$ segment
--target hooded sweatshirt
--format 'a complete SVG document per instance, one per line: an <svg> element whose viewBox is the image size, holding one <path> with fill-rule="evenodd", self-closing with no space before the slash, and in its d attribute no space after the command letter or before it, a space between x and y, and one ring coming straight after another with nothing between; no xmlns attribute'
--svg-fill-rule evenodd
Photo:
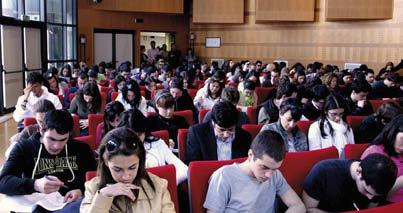
<svg viewBox="0 0 403 213"><path fill-rule="evenodd" d="M18 142L12 150L8 159L5 163L1 172L0 179L0 193L8 195L21 195L30 194L35 192L34 185L35 179L39 179L45 176L50 175L55 176L61 180L68 188L61 187L59 191L63 196L69 191L75 189L80 189L84 194L84 189L85 175L87 171L92 171L96 170L96 162L93 153L88 144L87 144L69 139L69 140L63 150L57 155L50 155L40 141L41 134L38 132L30 137L29 139ZM35 170L33 180L32 177L34 168L37 162L37 167ZM42 148L40 156L38 161L39 150L42 145ZM68 155L66 159L66 146L68 151ZM65 160L68 159L69 163Z"/></svg>

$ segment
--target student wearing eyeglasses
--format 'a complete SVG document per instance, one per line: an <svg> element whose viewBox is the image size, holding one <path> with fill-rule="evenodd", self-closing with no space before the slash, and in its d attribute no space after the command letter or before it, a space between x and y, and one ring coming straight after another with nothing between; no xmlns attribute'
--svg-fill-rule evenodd
<svg viewBox="0 0 403 213"><path fill-rule="evenodd" d="M345 121L345 116L346 104L344 100L341 96L335 95L331 95L326 98L326 101L324 107L324 112L318 120L311 124L308 134L309 150L313 150L325 148L332 146L334 146L338 149L340 157L344 158L344 148L346 144L354 144L354 137L352 129Z"/></svg>
<svg viewBox="0 0 403 213"><path fill-rule="evenodd" d="M176 212L167 187L169 182L145 171L146 152L142 142L135 132L127 128L121 127L108 132L104 138L99 148L98 171L97 169L98 176L85 183L85 196L81 204L80 212Z"/></svg>

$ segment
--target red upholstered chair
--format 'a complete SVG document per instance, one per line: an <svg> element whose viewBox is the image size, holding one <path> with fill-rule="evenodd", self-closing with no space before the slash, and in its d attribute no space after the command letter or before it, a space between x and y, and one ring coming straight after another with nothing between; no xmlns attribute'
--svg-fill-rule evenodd
<svg viewBox="0 0 403 213"><path fill-rule="evenodd" d="M58 95L59 100L62 105L63 105L64 101L64 96L62 95Z"/></svg>
<svg viewBox="0 0 403 213"><path fill-rule="evenodd" d="M257 107L255 106L249 106L248 108L247 106L246 113L250 124L258 124L258 119L257 121L258 115Z"/></svg>
<svg viewBox="0 0 403 213"><path fill-rule="evenodd" d="M302 188L303 182L305 178L308 174L313 166L318 162L322 160L329 159L338 159L339 155L337 149L333 147L323 149L310 151L300 152L291 152L287 153L285 158L280 168L280 170L290 186L292 187L297 194L302 195Z"/></svg>
<svg viewBox="0 0 403 213"><path fill-rule="evenodd" d="M239 163L244 161L247 158L236 159L223 161L194 161L190 163L188 173L188 184L190 204L191 212L200 213L205 211L203 205L207 192L209 179L213 172L225 165L231 164L235 162Z"/></svg>
<svg viewBox="0 0 403 213"><path fill-rule="evenodd" d="M147 171L159 177L168 181L168 190L170 193L171 198L175 206L176 212L179 212L179 205L177 193L176 178L176 171L174 166L172 165L167 165L165 166L155 167L151 168L147 168ZM88 171L86 174L86 181L88 181L97 176L96 171Z"/></svg>
<svg viewBox="0 0 403 213"><path fill-rule="evenodd" d="M141 90L140 93L142 97L145 97L146 95L145 90Z"/></svg>
<svg viewBox="0 0 403 213"><path fill-rule="evenodd" d="M79 136L80 134L79 119L80 118L76 115L71 116L73 117L73 136ZM38 123L37 122L35 118L36 117L26 117L24 120L24 127L31 125Z"/></svg>
<svg viewBox="0 0 403 213"><path fill-rule="evenodd" d="M166 144L169 145L169 134L168 130L158 130L160 131L155 131L151 132L151 136L152 135L159 138L163 139Z"/></svg>
<svg viewBox="0 0 403 213"><path fill-rule="evenodd" d="M195 80L194 82L195 88L199 89L203 87L204 85L204 81L199 80Z"/></svg>
<svg viewBox="0 0 403 213"><path fill-rule="evenodd" d="M70 103L76 95L76 93L70 93L68 98L69 98Z"/></svg>
<svg viewBox="0 0 403 213"><path fill-rule="evenodd" d="M198 90L196 89L187 89L187 91L189 95L192 99L193 100L194 99L196 95Z"/></svg>
<svg viewBox="0 0 403 213"><path fill-rule="evenodd" d="M108 93L106 92L100 92L101 96L101 112L104 112L106 105Z"/></svg>
<svg viewBox="0 0 403 213"><path fill-rule="evenodd" d="M114 79L113 79L109 81L110 85L110 87L114 88L116 83Z"/></svg>
<svg viewBox="0 0 403 213"><path fill-rule="evenodd" d="M158 114L155 112L148 112L146 113L147 117L149 117L156 116Z"/></svg>
<svg viewBox="0 0 403 213"><path fill-rule="evenodd" d="M352 129L354 134L355 142L358 143L359 141L357 140L359 132L359 127L362 122L367 116L347 116L346 119L347 123L349 124Z"/></svg>
<svg viewBox="0 0 403 213"><path fill-rule="evenodd" d="M368 148L369 144L367 143L363 144L348 144L346 145L344 150L345 152L345 158L349 160L350 159L360 159L364 151Z"/></svg>
<svg viewBox="0 0 403 213"><path fill-rule="evenodd" d="M207 113L207 112L211 111L208 109L203 109L199 111L199 124L203 123L203 120L205 116Z"/></svg>
<svg viewBox="0 0 403 213"><path fill-rule="evenodd" d="M87 136L76 137L75 139L89 144L92 150L96 150L97 148L96 141L96 131L98 124L102 123L103 121L103 114L88 114L88 129L89 135Z"/></svg>
<svg viewBox="0 0 403 213"><path fill-rule="evenodd" d="M176 111L173 113L174 115L184 117L189 125L190 126L194 124L193 115L193 111L191 110L184 110L182 111Z"/></svg>
<svg viewBox="0 0 403 213"><path fill-rule="evenodd" d="M34 118L36 117L26 117L25 119L24 117L23 125L24 123L24 127L26 127L37 123L36 119Z"/></svg>
<svg viewBox="0 0 403 213"><path fill-rule="evenodd" d="M315 121L309 121L311 120L305 121L300 120L300 121L297 122L297 125L300 130L307 136L308 136L309 129L310 125Z"/></svg>
<svg viewBox="0 0 403 213"><path fill-rule="evenodd" d="M258 125L260 124L244 124L243 126L242 124L242 129L243 129L249 133L252 137L252 139L254 139L260 131L263 126L262 124Z"/></svg>
<svg viewBox="0 0 403 213"><path fill-rule="evenodd" d="M188 129L178 129L178 138L177 136L178 144L179 158L183 161L185 161L186 143L188 133Z"/></svg>
<svg viewBox="0 0 403 213"><path fill-rule="evenodd" d="M370 103L372 107L374 112L376 112L380 106L384 103L393 102L394 100L392 99L388 99L390 100L369 100L369 104Z"/></svg>
<svg viewBox="0 0 403 213"><path fill-rule="evenodd" d="M100 90L101 88L100 92L105 92L107 93L114 88L110 87L100 86Z"/></svg>
<svg viewBox="0 0 403 213"><path fill-rule="evenodd" d="M397 202L399 203L394 203L387 205L379 207L362 210L352 211L345 212L348 213L394 213L403 212L403 202Z"/></svg>
<svg viewBox="0 0 403 213"><path fill-rule="evenodd" d="M272 87L256 87L255 92L257 96L257 105L259 105L265 101L268 97L271 92L276 88Z"/></svg>
<svg viewBox="0 0 403 213"><path fill-rule="evenodd" d="M111 100L114 101L115 101L119 94L119 92L112 92L111 95Z"/></svg>

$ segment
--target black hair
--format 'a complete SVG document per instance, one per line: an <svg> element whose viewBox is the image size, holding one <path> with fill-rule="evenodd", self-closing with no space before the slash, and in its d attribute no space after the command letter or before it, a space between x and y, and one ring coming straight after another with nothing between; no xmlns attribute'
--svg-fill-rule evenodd
<svg viewBox="0 0 403 213"><path fill-rule="evenodd" d="M183 90L183 82L182 78L178 77L174 77L174 79L173 77L169 85L171 89L172 88L176 88L182 90Z"/></svg>
<svg viewBox="0 0 403 213"><path fill-rule="evenodd" d="M228 128L232 127L237 124L238 118L237 113L238 115L238 111L234 105L234 104L228 101L220 101L215 104L214 105L211 111L212 119L213 122L219 126L223 128Z"/></svg>
<svg viewBox="0 0 403 213"><path fill-rule="evenodd" d="M362 170L362 175L361 179L365 181L366 185L370 186L374 189L376 193L382 195L386 195L393 186L396 180L397 176L397 168L394 162L388 157L381 154L375 153L367 156L360 162L360 166Z"/></svg>
<svg viewBox="0 0 403 213"><path fill-rule="evenodd" d="M326 98L330 93L329 89L324 85L322 84L318 85L316 85L311 89L311 93L313 101L317 102L317 101L326 99Z"/></svg>
<svg viewBox="0 0 403 213"><path fill-rule="evenodd" d="M69 133L72 131L73 127L73 119L70 113L64 110L52 110L50 111L49 111L45 114L43 132L45 132L48 130L55 130L59 134L64 134Z"/></svg>
<svg viewBox="0 0 403 213"><path fill-rule="evenodd" d="M93 113L94 114L100 112L101 108L102 101L100 92L97 84L93 82L86 82L83 87L83 88L78 91L78 100L80 103L81 104L86 105L88 108L89 113ZM91 102L89 103L87 103L84 99L84 95L87 95L92 97L93 98Z"/></svg>
<svg viewBox="0 0 403 213"><path fill-rule="evenodd" d="M37 84L35 83L43 84L44 82L45 81L43 75L38 72L33 72L29 74L27 78L27 83L30 84Z"/></svg>
<svg viewBox="0 0 403 213"><path fill-rule="evenodd" d="M380 106L375 114L376 118L379 122L383 120L383 122L388 123L394 118L401 114L403 114L403 107L397 103L395 102L386 102L388 103L384 103Z"/></svg>
<svg viewBox="0 0 403 213"><path fill-rule="evenodd" d="M222 92L221 95L220 99L223 101L228 101L236 105L237 105L240 99L240 94L238 90L236 88L229 86L230 87L225 87Z"/></svg>
<svg viewBox="0 0 403 213"><path fill-rule="evenodd" d="M274 131L270 130L264 130L257 135L253 141L250 148L254 156L254 160L258 159L262 159L265 154L272 158L277 162L279 162L283 160L287 152L284 141L280 134Z"/></svg>
<svg viewBox="0 0 403 213"><path fill-rule="evenodd" d="M297 92L297 88L296 85L288 81L284 81L279 84L279 85L276 92L276 99L281 99L283 96L288 97L292 96L292 94Z"/></svg>
<svg viewBox="0 0 403 213"><path fill-rule="evenodd" d="M40 100L36 103L34 104L33 109L34 107L34 112L37 113L45 113L52 110L55 110L55 108L54 104L50 101L46 99L42 99Z"/></svg>
<svg viewBox="0 0 403 213"><path fill-rule="evenodd" d="M244 89L254 90L252 91L254 91L256 87L255 82L254 82L250 80L246 80L244 83Z"/></svg>
<svg viewBox="0 0 403 213"><path fill-rule="evenodd" d="M114 87L114 91L117 92L119 91L118 86L121 82L126 82L126 79L121 75L119 74L118 73L114 79L115 83Z"/></svg>
<svg viewBox="0 0 403 213"><path fill-rule="evenodd" d="M374 139L373 144L379 145L383 145L385 151L388 155L392 157L399 156L399 153L396 152L394 147L397 135L403 132L403 114L400 114L389 122L383 129L379 135Z"/></svg>
<svg viewBox="0 0 403 213"><path fill-rule="evenodd" d="M297 121L301 119L302 115L302 107L300 102L295 98L289 98L281 103L280 107L279 112L280 115L284 115L285 113L289 111L291 112L291 116L294 121Z"/></svg>
<svg viewBox="0 0 403 213"><path fill-rule="evenodd" d="M158 91L154 98L154 105L157 111L157 106L160 107L165 108L169 108L174 107L175 104L175 100L172 95L171 95L169 91L159 90L161 91Z"/></svg>
<svg viewBox="0 0 403 213"><path fill-rule="evenodd" d="M365 92L363 93L368 93L372 91L372 88L370 84L364 79L365 80L354 80L351 86L351 91L354 91L356 93Z"/></svg>
<svg viewBox="0 0 403 213"><path fill-rule="evenodd" d="M88 79L88 74L84 71L80 71L79 74L78 78L83 79Z"/></svg>
<svg viewBox="0 0 403 213"><path fill-rule="evenodd" d="M326 99L323 111L321 116L319 119L319 124L321 136L322 138L326 138L327 136L324 129L325 121L328 121L327 116L328 111L333 109L337 109L341 108L344 109L344 113L346 113L346 108L347 106L345 101L342 96L335 94L331 94L333 95L329 95ZM328 123L329 128L330 132L330 136L333 137L334 130L330 123ZM342 117L343 121L345 122L345 116ZM348 127L348 131L350 129L349 125Z"/></svg>
<svg viewBox="0 0 403 213"><path fill-rule="evenodd" d="M129 128L135 132L138 133L146 133L146 136L150 135L148 124L149 124L148 120L143 114L140 110L134 108L123 112L121 118L120 122L118 126L121 127L125 127Z"/></svg>
<svg viewBox="0 0 403 213"><path fill-rule="evenodd" d="M216 99L217 97L218 99L221 95L222 91L225 86L224 80L217 77L218 76L214 76L210 78L210 82L208 83L207 90L207 95L208 97L212 97L213 94L211 93L210 89L210 85L214 83L218 83L220 88L217 93ZM216 73L218 73L217 71Z"/></svg>
<svg viewBox="0 0 403 213"><path fill-rule="evenodd" d="M140 88L137 82L131 79L127 81L126 81L125 85L122 90L121 92L122 92L123 99L127 102L134 108L138 108L140 104L142 96L141 95ZM127 95L129 91L131 91L133 92L135 96L134 100L128 102Z"/></svg>
<svg viewBox="0 0 403 213"><path fill-rule="evenodd" d="M104 119L103 117L104 123L104 130L103 135L104 135L108 132L114 128L109 123L109 122L114 121L117 116L120 116L123 111L125 111L123 104L118 101L112 101L105 106L104 115Z"/></svg>
<svg viewBox="0 0 403 213"><path fill-rule="evenodd" d="M71 77L72 72L71 67L69 64L65 64L62 68L60 74L62 76L67 77ZM68 74L66 76L63 74L63 70L66 69L68 70Z"/></svg>

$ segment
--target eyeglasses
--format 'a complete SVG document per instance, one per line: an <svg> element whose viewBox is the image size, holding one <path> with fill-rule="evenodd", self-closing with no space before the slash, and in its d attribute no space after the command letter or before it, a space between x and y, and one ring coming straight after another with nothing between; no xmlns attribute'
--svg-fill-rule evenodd
<svg viewBox="0 0 403 213"><path fill-rule="evenodd" d="M110 152L114 151L115 150L119 147L120 147L121 143L120 141L110 140L108 142L107 140L106 147L107 151ZM135 148L136 148L137 145L136 142L133 142L132 144L134 149Z"/></svg>

